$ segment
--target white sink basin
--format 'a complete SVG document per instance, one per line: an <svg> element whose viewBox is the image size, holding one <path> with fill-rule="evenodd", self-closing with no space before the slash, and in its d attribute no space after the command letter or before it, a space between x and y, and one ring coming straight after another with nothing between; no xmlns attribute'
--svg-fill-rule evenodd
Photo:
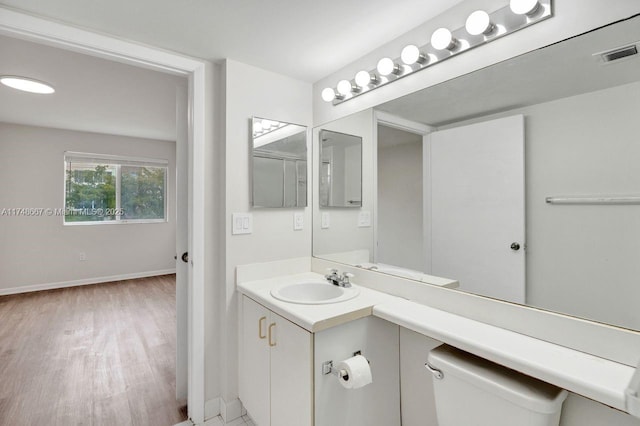
<svg viewBox="0 0 640 426"><path fill-rule="evenodd" d="M306 281L288 284L280 286L271 290L271 295L277 299L286 302L300 304L328 304L341 302L352 299L358 295L360 291L356 287L345 288L336 286L324 281Z"/></svg>

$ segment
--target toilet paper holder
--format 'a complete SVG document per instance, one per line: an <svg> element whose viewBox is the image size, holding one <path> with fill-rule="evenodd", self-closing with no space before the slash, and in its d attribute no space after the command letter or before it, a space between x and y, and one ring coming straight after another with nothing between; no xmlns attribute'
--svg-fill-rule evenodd
<svg viewBox="0 0 640 426"><path fill-rule="evenodd" d="M332 374L342 379L343 378L348 379L348 375L346 371L344 370L339 370L333 367L333 361L329 360L331 361L327 361L322 364L322 371L323 375L327 375Z"/></svg>
<svg viewBox="0 0 640 426"><path fill-rule="evenodd" d="M332 374L342 379L348 380L348 373L344 370L339 370L333 367L333 361L329 360L322 363L322 374L327 375ZM360 350L353 353L353 356L362 355L362 353ZM370 362L367 358L367 361L370 365Z"/></svg>

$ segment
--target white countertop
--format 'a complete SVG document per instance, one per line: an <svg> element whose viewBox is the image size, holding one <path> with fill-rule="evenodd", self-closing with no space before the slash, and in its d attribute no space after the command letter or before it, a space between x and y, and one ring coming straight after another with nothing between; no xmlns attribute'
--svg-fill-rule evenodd
<svg viewBox="0 0 640 426"><path fill-rule="evenodd" d="M635 371L634 368L528 336L466 318L403 299L393 301L376 305L373 310L374 315L497 363L626 412L625 391Z"/></svg>
<svg viewBox="0 0 640 426"><path fill-rule="evenodd" d="M237 284L238 291L310 332L316 332L367 316L373 315L531 376L618 409L626 411L625 390L635 372L635 368L474 320L354 284L360 291L359 296L343 302L320 305L307 305L284 302L271 296L270 291L277 286L309 280L324 280L321 274L310 272L241 282Z"/></svg>
<svg viewBox="0 0 640 426"><path fill-rule="evenodd" d="M309 280L324 280L323 275L311 272L260 280L240 282L236 285L239 292L251 298L274 312L291 321L310 332L316 332L364 317L372 315L373 306L382 303L400 299L393 296L353 284L361 293L355 298L345 301L336 303L315 305L298 304L281 301L271 296L270 291L277 286Z"/></svg>

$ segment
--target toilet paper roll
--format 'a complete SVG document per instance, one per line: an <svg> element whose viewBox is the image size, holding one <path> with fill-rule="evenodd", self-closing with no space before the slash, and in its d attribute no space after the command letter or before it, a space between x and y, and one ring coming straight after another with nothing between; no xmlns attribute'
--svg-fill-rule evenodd
<svg viewBox="0 0 640 426"><path fill-rule="evenodd" d="M340 382L343 387L347 389L357 389L372 383L372 375L370 366L366 358L361 355L356 355L356 356L349 358L338 363L335 368L339 371L344 371L347 375L340 378Z"/></svg>

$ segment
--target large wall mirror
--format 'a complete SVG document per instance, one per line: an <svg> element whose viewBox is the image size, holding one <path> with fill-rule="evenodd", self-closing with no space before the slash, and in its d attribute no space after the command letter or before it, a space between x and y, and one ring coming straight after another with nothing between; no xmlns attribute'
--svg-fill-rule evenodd
<svg viewBox="0 0 640 426"><path fill-rule="evenodd" d="M252 202L252 207L284 208L307 207L307 128L303 126L254 116L251 120L252 136L251 140Z"/></svg>
<svg viewBox="0 0 640 426"><path fill-rule="evenodd" d="M634 17L434 86L325 125L339 128L348 123L352 134L363 133L363 187L370 188L372 228L366 233L353 234L359 227L352 216L340 232L319 232L322 210L314 209L314 256L427 282L430 275L458 280L460 290L640 331L638 310L640 266L640 135L637 124L640 111L640 17ZM339 222L341 212L333 211L331 221Z"/></svg>

